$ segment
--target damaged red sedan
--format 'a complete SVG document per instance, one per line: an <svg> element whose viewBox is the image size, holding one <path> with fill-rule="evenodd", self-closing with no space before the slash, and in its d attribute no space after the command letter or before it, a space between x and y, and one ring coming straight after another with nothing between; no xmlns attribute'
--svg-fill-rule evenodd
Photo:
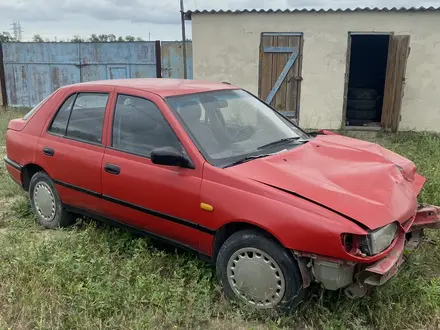
<svg viewBox="0 0 440 330"><path fill-rule="evenodd" d="M439 228L439 207L418 204L417 197L425 181L417 172L413 162L374 144L326 132L308 134L269 106L243 89L226 84L166 79L129 79L83 83L60 88L21 119L11 120L6 135L7 147L6 166L12 178L27 191L38 222L49 229L68 226L81 214L132 229L195 251L216 265L217 274L227 296L240 299L256 308L287 308L295 306L313 281L330 290L344 289L350 297L364 296L369 288L380 285L396 274L404 260L403 249L418 246L425 228Z"/></svg>

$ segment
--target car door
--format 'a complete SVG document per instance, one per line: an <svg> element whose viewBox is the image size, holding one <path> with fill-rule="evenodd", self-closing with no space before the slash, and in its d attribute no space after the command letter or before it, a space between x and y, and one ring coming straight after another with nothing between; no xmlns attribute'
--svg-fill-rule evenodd
<svg viewBox="0 0 440 330"><path fill-rule="evenodd" d="M172 146L184 152L185 150L177 135L163 114L164 102L161 103L162 109L156 104L162 100L157 95L139 91L127 90L117 87L111 125L109 127L109 145L106 149L104 154L102 178L103 182L103 197L107 215L114 219L148 232L188 246L194 249L198 248L199 240L212 238L209 229L201 227L196 223L201 214L199 194L202 176L202 166L197 166L193 169L153 164L150 158L151 151L157 147Z"/></svg>
<svg viewBox="0 0 440 330"><path fill-rule="evenodd" d="M98 213L103 213L101 194L102 194L102 180L101 173L104 150L103 140L105 132L106 109L113 87L91 88L84 87L80 90L72 90L53 113L40 137L36 154L36 163L42 167L54 181L63 203L72 207Z"/></svg>

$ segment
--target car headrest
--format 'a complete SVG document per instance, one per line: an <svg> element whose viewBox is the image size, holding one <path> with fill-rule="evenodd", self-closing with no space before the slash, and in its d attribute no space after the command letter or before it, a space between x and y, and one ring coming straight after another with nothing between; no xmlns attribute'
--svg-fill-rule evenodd
<svg viewBox="0 0 440 330"><path fill-rule="evenodd" d="M189 101L184 103L180 106L178 111L182 118L186 121L199 121L201 117L202 113L202 110L198 102L194 101Z"/></svg>

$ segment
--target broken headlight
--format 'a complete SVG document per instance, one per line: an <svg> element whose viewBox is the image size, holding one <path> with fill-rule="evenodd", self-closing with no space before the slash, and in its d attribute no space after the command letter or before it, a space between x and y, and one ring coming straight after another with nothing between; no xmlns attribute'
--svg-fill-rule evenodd
<svg viewBox="0 0 440 330"><path fill-rule="evenodd" d="M379 253L383 251L389 247L393 241L396 236L398 228L397 223L392 223L390 224L370 232L368 235L362 237L360 243L360 250L367 255L371 256Z"/></svg>

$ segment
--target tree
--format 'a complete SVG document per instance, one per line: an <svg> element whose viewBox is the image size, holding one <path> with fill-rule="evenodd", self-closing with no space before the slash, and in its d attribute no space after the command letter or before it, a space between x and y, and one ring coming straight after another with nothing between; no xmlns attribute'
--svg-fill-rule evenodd
<svg viewBox="0 0 440 330"><path fill-rule="evenodd" d="M91 35L88 40L90 42L100 42L100 41L99 37L95 34L91 34Z"/></svg>
<svg viewBox="0 0 440 330"><path fill-rule="evenodd" d="M91 34L89 38L88 39L84 39L82 38L78 35L74 35L70 41L71 42L96 42L94 43L103 42L129 42L138 41L142 41L144 40L140 37L136 37L129 35L125 37L119 36L118 38L116 35L112 34Z"/></svg>
<svg viewBox="0 0 440 330"><path fill-rule="evenodd" d="M85 40L78 35L74 35L70 41L76 43L85 42Z"/></svg>
<svg viewBox="0 0 440 330"><path fill-rule="evenodd" d="M44 42L43 38L40 36L42 35L36 34L32 37L32 41L35 42Z"/></svg>
<svg viewBox="0 0 440 330"><path fill-rule="evenodd" d="M0 43L5 42L11 42L15 41L11 34L9 32L5 32L5 31L0 33Z"/></svg>
<svg viewBox="0 0 440 330"><path fill-rule="evenodd" d="M108 35L106 34L101 34L98 36L99 42L108 42Z"/></svg>

